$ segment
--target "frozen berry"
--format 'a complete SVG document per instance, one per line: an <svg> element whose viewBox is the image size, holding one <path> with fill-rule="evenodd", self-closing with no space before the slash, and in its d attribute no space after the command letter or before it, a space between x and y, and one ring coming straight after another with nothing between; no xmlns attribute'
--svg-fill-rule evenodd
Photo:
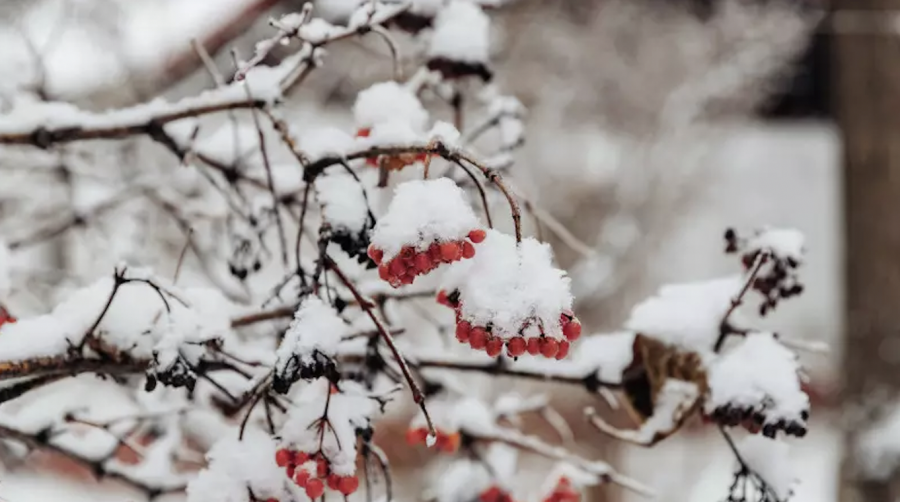
<svg viewBox="0 0 900 502"><path fill-rule="evenodd" d="M471 329L469 336L469 341L470 345L473 349L480 350L485 348L487 344L487 339L488 335L484 328L480 327L475 327Z"/></svg>
<svg viewBox="0 0 900 502"><path fill-rule="evenodd" d="M355 492L358 488L359 484L359 480L357 476L346 476L340 478L337 490L341 492L345 496L349 495Z"/></svg>
<svg viewBox="0 0 900 502"><path fill-rule="evenodd" d="M309 481L311 476L310 472L304 469L300 469L296 474L294 479L296 484L300 487L305 488Z"/></svg>
<svg viewBox="0 0 900 502"><path fill-rule="evenodd" d="M329 466L327 460L322 457L317 458L316 473L319 478L323 478L327 476L329 472Z"/></svg>
<svg viewBox="0 0 900 502"><path fill-rule="evenodd" d="M469 341L470 331L471 328L469 323L465 321L460 321L456 326L456 336L457 340L463 343L467 343Z"/></svg>
<svg viewBox="0 0 900 502"><path fill-rule="evenodd" d="M569 341L573 341L577 340L580 336L582 331L582 327L580 322L576 319L572 319L572 320L563 326L563 334Z"/></svg>
<svg viewBox="0 0 900 502"><path fill-rule="evenodd" d="M441 258L446 262L450 262L454 261L458 259L458 254L461 254L458 245L454 242L446 242L440 244L440 248Z"/></svg>
<svg viewBox="0 0 900 502"><path fill-rule="evenodd" d="M560 360L564 359L567 356L570 349L570 341L563 340L558 342L558 350L555 356L555 359Z"/></svg>
<svg viewBox="0 0 900 502"><path fill-rule="evenodd" d="M377 248L371 245L368 249L367 253L371 260L377 264L380 264L383 258L384 253L383 250Z"/></svg>
<svg viewBox="0 0 900 502"><path fill-rule="evenodd" d="M510 357L518 357L524 354L526 350L526 342L524 338L518 336L514 337L507 341L507 351Z"/></svg>
<svg viewBox="0 0 900 502"><path fill-rule="evenodd" d="M553 358L557 353L559 349L558 342L552 338L546 337L540 340L540 352L544 357L549 358Z"/></svg>
<svg viewBox="0 0 900 502"><path fill-rule="evenodd" d="M280 467L285 467L292 462L293 454L289 450L285 449L277 449L275 456L276 464Z"/></svg>
<svg viewBox="0 0 900 502"><path fill-rule="evenodd" d="M391 276L389 267L387 264L381 263L378 268L379 277L385 281L389 281Z"/></svg>
<svg viewBox="0 0 900 502"><path fill-rule="evenodd" d="M328 476L326 481L327 487L331 490L338 490L338 488L341 477L333 473Z"/></svg>
<svg viewBox="0 0 900 502"><path fill-rule="evenodd" d="M319 479L310 479L307 483L305 489L307 496L311 499L316 499L322 496L325 488L323 482Z"/></svg>
<svg viewBox="0 0 900 502"><path fill-rule="evenodd" d="M527 340L526 348L527 352L531 355L538 355L541 351L541 345L540 338L536 337L532 337Z"/></svg>
<svg viewBox="0 0 900 502"><path fill-rule="evenodd" d="M498 337L491 337L487 342L485 347L487 355L491 357L495 357L499 355L502 351L503 347L503 340Z"/></svg>
<svg viewBox="0 0 900 502"><path fill-rule="evenodd" d="M416 428L407 430L406 435L406 440L408 444L413 445L424 443L426 440L428 433L427 429L423 428Z"/></svg>
<svg viewBox="0 0 900 502"><path fill-rule="evenodd" d="M389 267L390 275L393 276L398 277L404 274L406 269L402 260L402 259L395 258L390 262Z"/></svg>
<svg viewBox="0 0 900 502"><path fill-rule="evenodd" d="M468 238L474 243L480 243L484 241L486 237L486 232L483 230L477 229L479 230L473 230L468 234Z"/></svg>
<svg viewBox="0 0 900 502"><path fill-rule="evenodd" d="M418 273L423 274L429 272L432 268L433 263L432 262L427 254L417 254L414 259L415 266Z"/></svg>
<svg viewBox="0 0 900 502"><path fill-rule="evenodd" d="M469 242L464 242L462 250L462 258L469 259L475 256L476 251L473 245Z"/></svg>

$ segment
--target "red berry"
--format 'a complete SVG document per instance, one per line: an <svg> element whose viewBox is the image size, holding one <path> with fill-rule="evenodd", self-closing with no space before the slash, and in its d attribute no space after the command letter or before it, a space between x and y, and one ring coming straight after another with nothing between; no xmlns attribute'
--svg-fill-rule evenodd
<svg viewBox="0 0 900 502"><path fill-rule="evenodd" d="M293 464L289 464L285 469L286 474L288 478L294 478L297 466Z"/></svg>
<svg viewBox="0 0 900 502"><path fill-rule="evenodd" d="M442 258L441 246L437 243L433 243L428 250L428 254L432 261L438 263L436 262L441 262Z"/></svg>
<svg viewBox="0 0 900 502"><path fill-rule="evenodd" d="M300 487L306 487L310 479L311 475L308 471L304 469L300 469L296 474L295 479L295 483Z"/></svg>
<svg viewBox="0 0 900 502"><path fill-rule="evenodd" d="M479 498L481 502L500 502L502 497L503 493L497 486L493 486L480 494Z"/></svg>
<svg viewBox="0 0 900 502"><path fill-rule="evenodd" d="M383 254L384 254L383 250L377 248L373 245L370 245L367 251L368 256L377 264L380 264L383 258Z"/></svg>
<svg viewBox="0 0 900 502"><path fill-rule="evenodd" d="M338 488L341 477L333 473L327 477L326 483L328 488L332 490L338 490Z"/></svg>
<svg viewBox="0 0 900 502"><path fill-rule="evenodd" d="M312 479L307 482L305 489L307 496L311 499L316 499L322 496L325 488L323 482L319 479Z"/></svg>
<svg viewBox="0 0 900 502"><path fill-rule="evenodd" d="M470 345L473 349L480 350L484 349L486 347L488 339L488 334L484 328L476 326L477 327L472 328L469 335L469 341Z"/></svg>
<svg viewBox="0 0 900 502"><path fill-rule="evenodd" d="M564 359L567 356L570 349L570 342L565 340L561 340L558 345L558 351L555 356L555 359L560 360Z"/></svg>
<svg viewBox="0 0 900 502"><path fill-rule="evenodd" d="M279 502L277 498L269 498L265 500L267 501L265 502Z"/></svg>
<svg viewBox="0 0 900 502"><path fill-rule="evenodd" d="M276 464L280 467L285 467L292 463L293 455L289 450L283 448L277 450L275 456Z"/></svg>
<svg viewBox="0 0 900 502"><path fill-rule="evenodd" d="M426 273L430 271L432 267L432 262L429 256L424 253L420 253L415 256L414 260L414 264L418 273L422 274Z"/></svg>
<svg viewBox="0 0 900 502"><path fill-rule="evenodd" d="M540 342L540 351L543 356L547 358L553 358L557 353L559 349L558 343L554 338L544 337Z"/></svg>
<svg viewBox="0 0 900 502"><path fill-rule="evenodd" d="M503 340L498 337L491 337L486 344L486 349L487 355L491 357L495 357L499 355L502 351L503 347Z"/></svg>
<svg viewBox="0 0 900 502"><path fill-rule="evenodd" d="M378 268L379 277L385 281L389 281L391 277L390 271L388 265L381 263Z"/></svg>
<svg viewBox="0 0 900 502"><path fill-rule="evenodd" d="M405 275L400 276L399 279L401 285L408 285L413 283L415 278L413 275L403 274Z"/></svg>
<svg viewBox="0 0 900 502"><path fill-rule="evenodd" d="M440 304L450 307L453 307L449 300L447 292L444 290L439 290L436 297L436 301Z"/></svg>
<svg viewBox="0 0 900 502"><path fill-rule="evenodd" d="M462 253L463 258L469 259L475 256L476 251L473 245L469 241L463 242Z"/></svg>
<svg viewBox="0 0 900 502"><path fill-rule="evenodd" d="M446 262L451 262L456 260L457 255L460 251L457 244L454 242L446 242L440 244L440 251L442 260Z"/></svg>
<svg viewBox="0 0 900 502"><path fill-rule="evenodd" d="M359 480L357 476L346 476L339 479L338 490L345 496L349 495L353 493L358 489L359 485Z"/></svg>
<svg viewBox="0 0 900 502"><path fill-rule="evenodd" d="M392 260L389 264L390 275L394 277L399 277L405 273L406 269L402 259L398 257Z"/></svg>
<svg viewBox="0 0 900 502"><path fill-rule="evenodd" d="M317 477L321 478L325 478L328 474L329 470L329 466L327 460L323 457L319 457L317 460L316 471Z"/></svg>
<svg viewBox="0 0 900 502"><path fill-rule="evenodd" d="M439 450L448 453L453 453L457 451L461 442L461 436L457 431L456 433L439 435L439 440L436 446Z"/></svg>
<svg viewBox="0 0 900 502"><path fill-rule="evenodd" d="M293 453L293 459L292 463L298 465L302 464L306 462L310 459L310 456L307 452L298 451Z"/></svg>
<svg viewBox="0 0 900 502"><path fill-rule="evenodd" d="M465 343L469 341L471 327L469 323L465 321L460 321L456 326L456 332L455 332L457 340L463 343Z"/></svg>
<svg viewBox="0 0 900 502"><path fill-rule="evenodd" d="M526 350L526 342L524 338L520 336L515 337L507 341L507 352L509 356L514 357L518 357L524 354Z"/></svg>
<svg viewBox="0 0 900 502"><path fill-rule="evenodd" d="M473 230L468 234L468 238L474 243L480 243L484 241L486 237L486 231L479 229Z"/></svg>
<svg viewBox="0 0 900 502"><path fill-rule="evenodd" d="M581 335L582 327L580 323L577 319L572 319L571 321L563 325L563 333L566 338L570 341L574 341L578 339Z"/></svg>
<svg viewBox="0 0 900 502"><path fill-rule="evenodd" d="M367 137L369 136L371 132L371 128L359 128L357 132L357 137Z"/></svg>
<svg viewBox="0 0 900 502"><path fill-rule="evenodd" d="M537 355L541 352L541 347L540 338L536 337L532 337L527 340L526 348L527 352L531 355Z"/></svg>

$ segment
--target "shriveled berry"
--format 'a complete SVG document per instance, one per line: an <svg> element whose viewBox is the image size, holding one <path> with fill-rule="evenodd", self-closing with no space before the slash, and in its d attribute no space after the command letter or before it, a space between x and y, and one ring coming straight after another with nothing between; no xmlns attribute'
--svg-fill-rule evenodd
<svg viewBox="0 0 900 502"><path fill-rule="evenodd" d="M544 357L549 358L553 358L557 353L559 349L558 343L554 338L544 337L540 343L540 352Z"/></svg>
<svg viewBox="0 0 900 502"><path fill-rule="evenodd" d="M484 328L480 327L475 327L471 329L469 336L469 341L470 345L473 349L480 350L484 349L486 347L488 339L488 335Z"/></svg>
<svg viewBox="0 0 900 502"><path fill-rule="evenodd" d="M450 262L454 261L458 259L458 255L461 255L461 252L456 242L446 242L440 244L440 251L442 260L446 262Z"/></svg>
<svg viewBox="0 0 900 502"><path fill-rule="evenodd" d="M471 325L465 321L460 321L456 326L456 337L459 342L465 343L469 341L469 338L471 329Z"/></svg>
<svg viewBox="0 0 900 502"><path fill-rule="evenodd" d="M293 453L286 449L282 448L277 450L275 456L276 464L280 467L285 467L291 463L293 458Z"/></svg>
<svg viewBox="0 0 900 502"><path fill-rule="evenodd" d="M560 360L564 359L568 355L570 348L570 341L563 340L558 342L558 350L555 356L555 359Z"/></svg>
<svg viewBox="0 0 900 502"><path fill-rule="evenodd" d="M480 243L484 241L486 237L486 230L476 229L469 232L468 237L473 243Z"/></svg>
<svg viewBox="0 0 900 502"><path fill-rule="evenodd" d="M337 490L341 492L345 496L349 495L353 493L358 489L359 485L359 480L357 476L345 476L340 478Z"/></svg>
<svg viewBox="0 0 900 502"><path fill-rule="evenodd" d="M566 339L570 341L574 341L578 339L581 335L582 329L581 323L576 319L572 319L572 320L563 326L563 333Z"/></svg>
<svg viewBox="0 0 900 502"><path fill-rule="evenodd" d="M527 352L531 355L538 355L541 351L541 339L537 337L530 337L527 341L526 348Z"/></svg>
<svg viewBox="0 0 900 502"><path fill-rule="evenodd" d="M487 355L491 357L495 357L499 355L502 351L503 347L503 340L498 337L491 337L487 342L485 347Z"/></svg>
<svg viewBox="0 0 900 502"><path fill-rule="evenodd" d="M307 496L311 499L316 499L322 496L324 492L325 487L323 483L320 479L310 479L307 483L305 489Z"/></svg>
<svg viewBox="0 0 900 502"><path fill-rule="evenodd" d="M527 344L524 338L520 336L515 337L507 341L507 352L509 356L514 357L519 357L525 353Z"/></svg>
<svg viewBox="0 0 900 502"><path fill-rule="evenodd" d="M462 252L462 258L469 259L475 256L476 251L474 246L469 242L467 241L463 243Z"/></svg>

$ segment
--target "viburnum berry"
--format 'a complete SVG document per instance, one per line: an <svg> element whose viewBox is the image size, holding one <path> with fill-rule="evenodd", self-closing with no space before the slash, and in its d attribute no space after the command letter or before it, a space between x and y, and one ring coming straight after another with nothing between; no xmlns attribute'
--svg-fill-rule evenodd
<svg viewBox="0 0 900 502"><path fill-rule="evenodd" d="M325 486L323 482L319 479L310 479L307 483L305 487L306 495L311 499L316 499L322 496L324 492Z"/></svg>
<svg viewBox="0 0 900 502"><path fill-rule="evenodd" d="M358 487L358 479L354 476L342 476L332 472L330 462L321 452L313 454L299 451L293 451L287 448L281 448L276 451L275 458L277 466L284 468L287 475L297 486L305 489L309 497L314 499L322 495L326 486L330 489L348 495L354 492Z"/></svg>
<svg viewBox="0 0 900 502"><path fill-rule="evenodd" d="M14 323L18 320L10 314L0 305L0 328L5 324L10 323Z"/></svg>
<svg viewBox="0 0 900 502"><path fill-rule="evenodd" d="M428 430L425 428L416 428L407 430L406 435L406 440L408 444L413 445L420 444L425 444L427 439L428 434Z"/></svg>
<svg viewBox="0 0 900 502"><path fill-rule="evenodd" d="M286 449L280 449L276 451L275 459L278 466L283 468L286 467L293 462L293 453Z"/></svg>
<svg viewBox="0 0 900 502"><path fill-rule="evenodd" d="M518 357L524 354L526 350L527 343L523 337L518 336L511 339L507 342L507 352L510 357Z"/></svg>
<svg viewBox="0 0 900 502"><path fill-rule="evenodd" d="M338 483L337 490L343 494L343 495L347 496L353 493L358 489L359 485L359 480L357 476L345 476L340 478Z"/></svg>
<svg viewBox="0 0 900 502"><path fill-rule="evenodd" d="M390 170L401 170L405 167L413 164L417 162L425 162L430 154L424 153L402 153L394 155L386 155L368 158L366 160L367 165L374 167L379 167L383 163ZM359 128L356 135L359 138L368 138L371 134L371 128Z"/></svg>
<svg viewBox="0 0 900 502"><path fill-rule="evenodd" d="M541 501L544 502L579 502L581 498L580 491L575 490L568 478L564 477L561 477L550 494Z"/></svg>
<svg viewBox="0 0 900 502"><path fill-rule="evenodd" d="M514 502L510 494L497 486L492 486L480 493L479 496L479 502Z"/></svg>
<svg viewBox="0 0 900 502"><path fill-rule="evenodd" d="M370 244L367 254L374 263L378 265L379 277L396 288L406 284L411 284L417 276L428 274L442 264L447 264L474 257L477 252L473 243L484 241L484 230L474 230L469 233L468 240L422 243L404 246L398 254L389 260L384 260L384 251Z"/></svg>
<svg viewBox="0 0 900 502"><path fill-rule="evenodd" d="M560 324L562 328L563 334L568 341L575 341L580 337L582 329L580 321L570 312L564 312L560 317Z"/></svg>
<svg viewBox="0 0 900 502"><path fill-rule="evenodd" d="M439 451L446 453L455 453L459 448L461 441L461 436L459 432L448 432L438 429L436 431L435 448ZM428 429L422 427L407 429L406 437L407 441L410 445L423 444L427 444Z"/></svg>

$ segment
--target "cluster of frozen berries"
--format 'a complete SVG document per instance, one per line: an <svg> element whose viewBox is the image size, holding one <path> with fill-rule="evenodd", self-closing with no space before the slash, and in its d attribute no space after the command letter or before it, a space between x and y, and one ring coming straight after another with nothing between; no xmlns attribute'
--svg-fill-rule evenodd
<svg viewBox="0 0 900 502"><path fill-rule="evenodd" d="M379 167L382 163L386 166L388 170L400 170L409 165L419 162L425 162L430 154L423 153L402 153L397 155L374 157L366 159L366 163L373 167ZM371 128L362 128L357 131L357 137L369 137L371 133Z"/></svg>
<svg viewBox="0 0 900 502"><path fill-rule="evenodd" d="M459 432L454 432L450 433L442 431L439 428L436 432L436 438L434 446L439 451L450 454L454 453L460 448L461 436ZM411 445L427 444L428 432L427 428L421 427L409 429L406 434L407 443Z"/></svg>
<svg viewBox="0 0 900 502"><path fill-rule="evenodd" d="M461 319L460 309L461 305L458 292L448 293L442 289L437 295L437 302L456 310L457 316L455 335L458 341L468 345L475 350L485 351L488 356L493 357L499 356L505 347L508 356L517 358L527 353L533 356L542 356L546 358L561 360L568 356L571 343L575 341L581 336L582 328L580 321L569 311L560 314L560 326L565 339L560 340L545 335L528 337L516 336L506 339L492 334L491 326L480 326Z"/></svg>
<svg viewBox="0 0 900 502"><path fill-rule="evenodd" d="M416 247L408 246L403 247L398 255L388 261L384 261L384 251L372 245L368 250L368 256L378 265L379 277L395 287L412 284L417 276L427 274L442 264L449 263L471 258L476 254L474 244L481 243L487 237L484 230L477 229L469 232L467 240L440 242L434 242L424 249L419 251Z"/></svg>
<svg viewBox="0 0 900 502"><path fill-rule="evenodd" d="M789 436L804 437L808 431L804 422L810 417L808 411L803 411L799 418L803 421L782 419L775 422L766 423L767 418L764 411L749 407L726 404L715 409L712 414L703 416L703 420L708 423L716 423L730 427L742 427L752 434L762 433L765 437L775 438L778 432L782 431Z"/></svg>
<svg viewBox="0 0 900 502"><path fill-rule="evenodd" d="M358 489L359 483L358 477L354 475L348 476L340 476L331 472L330 463L321 453L312 454L282 448L276 451L275 459L278 466L285 469L287 476L293 480L299 487L303 488L310 499L316 499L322 496L326 487L347 496L353 493Z"/></svg>
<svg viewBox="0 0 900 502"><path fill-rule="evenodd" d="M508 492L495 485L488 488L479 494L479 502L514 502L512 496Z"/></svg>
<svg viewBox="0 0 900 502"><path fill-rule="evenodd" d="M542 502L579 502L581 498L580 492L573 487L570 481L567 477L561 477L554 489Z"/></svg>

